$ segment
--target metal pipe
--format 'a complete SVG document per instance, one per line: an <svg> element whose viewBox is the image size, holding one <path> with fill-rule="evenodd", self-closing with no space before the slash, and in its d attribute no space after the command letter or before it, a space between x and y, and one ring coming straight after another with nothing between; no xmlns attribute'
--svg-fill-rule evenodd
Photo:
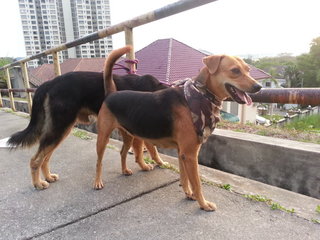
<svg viewBox="0 0 320 240"><path fill-rule="evenodd" d="M36 88L29 88L25 89L0 89L0 92L8 93L13 92L35 92L36 90Z"/></svg>
<svg viewBox="0 0 320 240"><path fill-rule="evenodd" d="M320 88L274 88L270 89L268 88L264 88L259 92L255 94L250 94L251 98L252 98L253 102L268 103L287 103L298 104L318 106L320 105Z"/></svg>
<svg viewBox="0 0 320 240"><path fill-rule="evenodd" d="M181 12L213 2L218 0L181 0L150 12L120 23L101 30L90 34L83 37L67 43L59 45L55 47L42 52L4 66L0 68L0 70L17 65L20 63L40 58L41 57L73 47L89 42L96 40L124 31L125 27L132 28L140 26L144 24L152 22Z"/></svg>

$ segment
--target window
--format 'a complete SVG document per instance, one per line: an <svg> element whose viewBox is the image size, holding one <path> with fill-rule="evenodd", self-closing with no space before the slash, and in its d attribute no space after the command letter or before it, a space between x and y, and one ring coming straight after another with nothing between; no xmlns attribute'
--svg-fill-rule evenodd
<svg viewBox="0 0 320 240"><path fill-rule="evenodd" d="M266 82L265 85L267 87L271 87L271 82Z"/></svg>

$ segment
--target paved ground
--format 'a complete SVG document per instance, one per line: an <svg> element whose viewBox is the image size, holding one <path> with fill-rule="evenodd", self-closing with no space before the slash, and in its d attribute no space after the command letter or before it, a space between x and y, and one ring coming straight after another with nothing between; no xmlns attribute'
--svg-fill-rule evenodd
<svg viewBox="0 0 320 240"><path fill-rule="evenodd" d="M51 184L47 190L39 191L32 188L28 162L36 148L10 151L6 148L0 148L0 239L117 239L216 239L320 239L320 225L312 222L311 219L320 219L320 215L315 212L316 206L320 204L318 200L203 167L201 171L210 182L232 184L233 193L207 183L202 186L207 199L215 202L218 206L217 212L203 212L195 201L186 200L178 182L179 176L173 170L156 168L149 172L142 172L134 162L132 155L128 156L129 165L134 173L131 177L120 175L119 142L113 140L105 155L103 177L105 184L105 189L96 192L92 187L95 171L95 139L86 140L70 135L52 156L52 171L60 175L60 181ZM0 139L4 139L14 132L24 128L29 120L14 114L0 111ZM296 213L292 214L277 210L271 210L267 204L246 199L238 192L262 193L275 200L274 198L287 208L295 207ZM176 159L164 157L168 161L175 163Z"/></svg>

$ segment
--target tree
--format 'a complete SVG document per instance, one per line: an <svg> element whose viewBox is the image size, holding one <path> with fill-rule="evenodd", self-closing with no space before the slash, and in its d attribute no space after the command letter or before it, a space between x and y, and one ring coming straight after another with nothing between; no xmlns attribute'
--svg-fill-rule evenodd
<svg viewBox="0 0 320 240"><path fill-rule="evenodd" d="M6 83L7 78L6 80L6 75L4 70L0 71L0 88L6 88L7 84ZM0 58L0 67L1 67L10 63L12 63L12 59L10 58Z"/></svg>
<svg viewBox="0 0 320 240"><path fill-rule="evenodd" d="M288 88L293 87L303 87L303 82L302 73L298 68L296 64L287 64L284 69L284 71L283 75L286 80L287 84L286 84Z"/></svg>
<svg viewBox="0 0 320 240"><path fill-rule="evenodd" d="M320 37L313 39L310 45L310 50L308 54L304 54L300 56L297 57L297 65L299 69L303 72L303 75L304 87L320 87Z"/></svg>
<svg viewBox="0 0 320 240"><path fill-rule="evenodd" d="M316 87L317 85L315 80L316 80L317 73L314 67L314 64L310 55L311 54L303 54L297 57L297 65L299 69L303 72L303 77L304 87Z"/></svg>
<svg viewBox="0 0 320 240"><path fill-rule="evenodd" d="M265 57L258 60L253 63L254 66L258 68L262 69L272 75L272 77L277 78L283 78L284 65L285 66L289 64L293 64L296 63L296 58L292 56L289 54L281 54L276 57Z"/></svg>

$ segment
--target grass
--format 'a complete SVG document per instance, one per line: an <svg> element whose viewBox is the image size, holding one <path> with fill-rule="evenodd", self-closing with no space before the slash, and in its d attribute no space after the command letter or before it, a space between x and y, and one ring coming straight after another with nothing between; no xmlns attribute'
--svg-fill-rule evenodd
<svg viewBox="0 0 320 240"><path fill-rule="evenodd" d="M115 146L111 144L107 144L107 148L110 149L118 151L120 150Z"/></svg>
<svg viewBox="0 0 320 240"><path fill-rule="evenodd" d="M227 191L231 191L232 189L230 188L232 188L230 184L225 184L221 186L221 188L227 190Z"/></svg>
<svg viewBox="0 0 320 240"><path fill-rule="evenodd" d="M280 205L279 203L273 202L273 200L264 196L260 195L252 195L246 194L248 195L244 195L244 197L253 201L264 202L273 210L280 210L289 213L293 213L296 211L292 208L293 209L288 209Z"/></svg>
<svg viewBox="0 0 320 240"><path fill-rule="evenodd" d="M152 159L149 157L145 157L144 160L146 164L156 164L156 162Z"/></svg>
<svg viewBox="0 0 320 240"><path fill-rule="evenodd" d="M275 122L280 121L278 120L285 118L281 115L262 115L262 117L263 117L270 120L271 122Z"/></svg>
<svg viewBox="0 0 320 240"><path fill-rule="evenodd" d="M92 139L91 135L90 137L86 131L83 131L75 128L72 130L72 134L77 137L78 137L83 140L90 140Z"/></svg>
<svg viewBox="0 0 320 240"><path fill-rule="evenodd" d="M320 214L320 205L317 205L316 210L315 211Z"/></svg>
<svg viewBox="0 0 320 240"><path fill-rule="evenodd" d="M312 218L311 220L313 223L320 224L320 220Z"/></svg>
<svg viewBox="0 0 320 240"><path fill-rule="evenodd" d="M229 130L238 132L242 132L271 137L286 139L297 141L313 143L320 144L320 128L314 128L320 124L320 120L314 120L313 117L312 120L307 120L308 122L307 126L313 126L311 127L307 127L303 129L290 128L286 128L272 127L274 126L267 127L250 123L245 124L235 123L224 121L219 122L217 128ZM312 123L315 121L319 121L316 123ZM318 115L313 115L314 117Z"/></svg>
<svg viewBox="0 0 320 240"><path fill-rule="evenodd" d="M286 129L291 129L303 131L308 131L320 133L320 115L313 115L304 118L295 120L290 123L287 124L283 127Z"/></svg>

